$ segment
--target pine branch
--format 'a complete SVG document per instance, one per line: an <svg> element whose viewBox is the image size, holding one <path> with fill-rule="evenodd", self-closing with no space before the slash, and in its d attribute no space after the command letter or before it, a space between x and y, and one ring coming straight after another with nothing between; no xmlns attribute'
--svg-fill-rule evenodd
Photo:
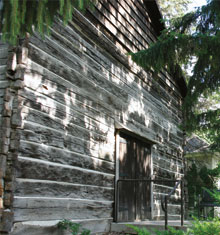
<svg viewBox="0 0 220 235"><path fill-rule="evenodd" d="M18 38L24 36L25 32L33 34L33 30L38 31L42 36L50 33L50 28L52 25L55 15L58 14L62 17L65 24L72 19L72 14L74 7L82 11L84 11L87 7L91 7L97 0L35 0L37 1L29 0L3 0L3 8L1 11L1 16L0 29L2 29L2 40L10 43L15 44Z"/></svg>
<svg viewBox="0 0 220 235"><path fill-rule="evenodd" d="M153 69L155 73L159 73L163 68L174 74L177 67L177 65L186 65L192 57L195 61L195 65L193 69L193 73L188 82L188 92L184 102L184 115L186 119L185 129L189 132L198 131L206 133L209 138L213 143L213 146L220 148L220 128L219 120L220 116L219 107L217 111L210 110L203 113L197 113L197 106L200 101L200 97L207 97L215 92L216 94L220 89L220 71L219 67L220 55L220 32L220 5L218 0L210 0L207 5L200 8L194 12L189 13L184 16L171 21L170 27L162 32L161 35L156 42L150 45L149 49L130 54L133 60L142 67L148 70Z"/></svg>

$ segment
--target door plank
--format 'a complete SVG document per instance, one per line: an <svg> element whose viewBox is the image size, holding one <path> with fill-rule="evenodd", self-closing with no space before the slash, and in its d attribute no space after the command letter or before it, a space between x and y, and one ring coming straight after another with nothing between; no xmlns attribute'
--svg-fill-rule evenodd
<svg viewBox="0 0 220 235"><path fill-rule="evenodd" d="M150 157L150 145L146 144L146 143L128 135L120 133L119 148L119 179L148 179L150 176L150 168L151 164ZM150 182L119 182L119 206L118 221L128 221L143 220L150 219L151 213L151 201Z"/></svg>

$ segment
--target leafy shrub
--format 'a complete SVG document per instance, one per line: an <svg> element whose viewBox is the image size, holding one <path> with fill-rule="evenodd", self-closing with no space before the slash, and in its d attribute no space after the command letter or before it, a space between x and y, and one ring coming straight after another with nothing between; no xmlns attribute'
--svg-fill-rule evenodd
<svg viewBox="0 0 220 235"><path fill-rule="evenodd" d="M136 226L132 225L126 225L131 228L136 232L137 232L138 235L150 235L151 234L148 230L144 228L140 228Z"/></svg>
<svg viewBox="0 0 220 235"><path fill-rule="evenodd" d="M153 230L154 234L159 235L183 235L185 234L184 231L180 230L177 230L171 227L168 227L168 230L160 231L155 229ZM145 228L139 228L135 226L131 225L126 225L131 228L136 232L137 232L138 235L151 235L152 233Z"/></svg>
<svg viewBox="0 0 220 235"><path fill-rule="evenodd" d="M194 219L195 221L193 222L191 228L190 226L186 232L185 232L181 230L177 230L171 227L168 228L168 230L162 231L154 230L154 234L159 235L220 235L220 218L217 218L217 217L210 221L199 221L198 219ZM131 225L126 225L129 227L133 229L139 235L150 235L153 234L146 229L144 228L139 228L135 226Z"/></svg>
<svg viewBox="0 0 220 235"><path fill-rule="evenodd" d="M80 234L80 231L81 225L77 223L73 223L72 221L67 220L63 220L58 223L58 228L64 229L65 230L69 230L72 234L73 235L79 235L77 234L86 235L90 235L90 230L84 229L83 228Z"/></svg>
<svg viewBox="0 0 220 235"><path fill-rule="evenodd" d="M220 233L220 219L216 217L211 221L200 221L197 219L196 218L193 224L192 228L190 228L187 234L192 235L219 235Z"/></svg>
<svg viewBox="0 0 220 235"><path fill-rule="evenodd" d="M218 203L220 204L220 192L214 189L212 191L206 188L202 188L205 190L214 198L217 202Z"/></svg>
<svg viewBox="0 0 220 235"><path fill-rule="evenodd" d="M207 188L212 191L216 189L216 184L215 186L216 178L217 180L220 176L220 164L219 162L217 167L213 169L209 169L205 166L201 167L203 168L198 168L196 164L194 162L191 167L188 168L186 175L187 184L188 188L189 200L189 205L192 209L190 214L197 214L197 207L198 199L199 195L201 195L204 188ZM220 197L219 195L219 199L220 201Z"/></svg>

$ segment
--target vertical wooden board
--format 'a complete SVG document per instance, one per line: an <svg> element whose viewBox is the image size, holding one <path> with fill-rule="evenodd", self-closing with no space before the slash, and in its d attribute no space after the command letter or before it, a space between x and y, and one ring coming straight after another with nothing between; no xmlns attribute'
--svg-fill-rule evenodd
<svg viewBox="0 0 220 235"><path fill-rule="evenodd" d="M136 187L136 220L141 220L142 218L142 207L143 201L142 203L143 197L143 190L145 183L143 182L136 182L135 189ZM136 150L137 152L135 161L136 173L136 178L138 179L142 179L144 175L143 163L143 150L141 145L139 144L141 143L137 143L137 147Z"/></svg>
<svg viewBox="0 0 220 235"><path fill-rule="evenodd" d="M133 221L134 219L134 208L135 210L134 203L134 186L133 188L134 183L130 182L120 182L119 185L119 215L118 217L119 221ZM119 151L119 179L131 179L134 174L134 171L131 159L133 154L132 149L133 142L128 140L124 137L120 137L120 141L119 146L120 144Z"/></svg>
<svg viewBox="0 0 220 235"><path fill-rule="evenodd" d="M128 135L121 134L120 139L120 153L121 159L120 164L120 179L149 179L151 172L150 149L150 145L147 145L146 143ZM120 215L120 220L125 221L143 220L151 218L151 199L150 182L145 182L137 181L135 182L121 182L120 191L119 190L120 199L119 203L123 202L126 209L126 213Z"/></svg>
<svg viewBox="0 0 220 235"><path fill-rule="evenodd" d="M151 196L150 186L150 182L137 182L136 185L136 219L139 220L144 220L150 218L151 208L151 199L150 194ZM151 171L150 170L150 157L149 150L150 146L147 146L144 142L138 141L137 144L137 148L136 169L136 178L139 179L149 179Z"/></svg>
<svg viewBox="0 0 220 235"><path fill-rule="evenodd" d="M118 208L118 221L128 220L128 213L127 202L124 192L126 192L126 185L123 184L123 182L119 182L118 191L119 189ZM124 169L126 170L127 168L125 167L126 163L127 149L127 145L126 140L123 140L123 142L120 136L119 145L119 179L123 178L128 175L127 174L126 171L124 173Z"/></svg>
<svg viewBox="0 0 220 235"><path fill-rule="evenodd" d="M146 199L146 201L144 200L146 203L146 209L144 215L144 217L150 219L151 217L151 183L145 183L148 185L145 185L145 190L143 190L144 194L144 199ZM151 160L150 149L150 145L146 145L142 148L144 148L144 154L145 158L144 161L146 176L148 178L150 178L151 174Z"/></svg>
<svg viewBox="0 0 220 235"><path fill-rule="evenodd" d="M136 208L135 205L136 195L135 184L134 182L125 183L127 184L127 189L126 193L128 200L128 221L134 221L135 219ZM135 166L134 161L136 157L136 153L135 148L136 150L136 144L133 139L127 137L128 146L127 163L128 166L130 170L130 179L134 179L135 177Z"/></svg>

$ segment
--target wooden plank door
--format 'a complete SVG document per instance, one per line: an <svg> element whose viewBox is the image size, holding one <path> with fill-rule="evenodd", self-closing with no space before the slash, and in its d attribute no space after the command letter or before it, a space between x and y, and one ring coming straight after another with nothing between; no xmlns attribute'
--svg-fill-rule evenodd
<svg viewBox="0 0 220 235"><path fill-rule="evenodd" d="M135 191L134 182L120 182L119 185L119 212L118 217L119 221L134 221L135 219ZM119 153L119 179L133 179L135 176L135 166L132 162L133 157L135 153L134 151L135 147L134 145L135 145L134 141L128 138L127 138L123 135L124 136L120 136Z"/></svg>
<svg viewBox="0 0 220 235"><path fill-rule="evenodd" d="M151 217L151 192L150 188L151 184L150 182L139 182L135 184L136 190L136 220L143 220L150 219ZM150 157L150 146L148 146L143 142L139 142L138 141L136 150L137 152L136 159L135 164L136 162L135 177L137 179L149 179L150 177L151 170Z"/></svg>
<svg viewBox="0 0 220 235"><path fill-rule="evenodd" d="M143 142L126 134L120 133L119 148L119 179L148 179L150 176L150 146ZM150 187L150 183L142 182L119 182L119 196L118 200L119 206L118 217L118 221L130 221L150 219L151 212L150 205L150 194L151 196Z"/></svg>

